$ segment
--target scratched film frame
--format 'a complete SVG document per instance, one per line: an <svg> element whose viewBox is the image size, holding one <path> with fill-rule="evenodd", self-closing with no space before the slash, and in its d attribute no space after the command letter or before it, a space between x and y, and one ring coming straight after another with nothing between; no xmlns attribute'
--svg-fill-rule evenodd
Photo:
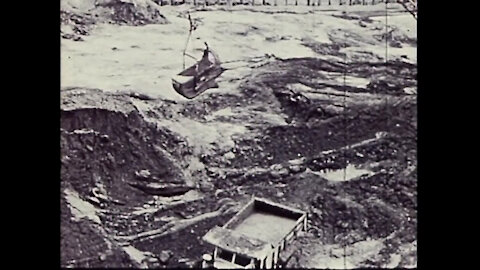
<svg viewBox="0 0 480 270"><path fill-rule="evenodd" d="M265 268L355 269L360 268L417 268L417 1L357 0L170 0L61 0L61 137L61 195L60 266L67 268Z"/></svg>

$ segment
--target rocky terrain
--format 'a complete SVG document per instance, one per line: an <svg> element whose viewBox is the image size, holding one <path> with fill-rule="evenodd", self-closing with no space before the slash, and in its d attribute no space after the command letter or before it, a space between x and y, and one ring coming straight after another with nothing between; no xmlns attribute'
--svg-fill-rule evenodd
<svg viewBox="0 0 480 270"><path fill-rule="evenodd" d="M365 6L332 4L319 6L277 6L161 6L152 1L84 1L62 0L62 63L61 116L61 267L134 267L139 268L196 267L203 254L214 250L200 239L210 228L224 223L254 195L309 211L309 230L296 241L287 266L315 268L393 267L416 267L417 181L416 170L416 21L396 3L388 3L390 16L385 26L385 3ZM204 41L217 51L228 70L219 79L220 88L209 90L193 100L186 100L174 92L168 78L182 69L181 51L188 31L187 10L201 25L195 33L191 53L197 55Z"/></svg>

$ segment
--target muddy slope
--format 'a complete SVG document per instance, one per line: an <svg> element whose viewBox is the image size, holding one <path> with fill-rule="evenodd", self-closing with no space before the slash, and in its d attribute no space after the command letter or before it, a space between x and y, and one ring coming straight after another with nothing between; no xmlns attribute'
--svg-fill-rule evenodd
<svg viewBox="0 0 480 270"><path fill-rule="evenodd" d="M386 63L382 57L364 49L364 44L383 44L386 37L371 35L384 30L368 30L379 26L364 13L361 17L320 16L323 29L332 44L320 42L316 39L297 39L307 51L317 53L319 58L302 53L302 58L266 57L243 72L227 71L218 89L209 91L192 100L153 98L140 94L81 88L63 89L61 93L61 202L62 266L87 267L197 267L202 254L214 250L200 238L212 227L223 224L253 195L306 210L309 214L309 232L293 245L294 255L288 266L310 268L343 268L344 257L350 267L416 267L416 262L417 186L416 163L416 65L406 58L398 57ZM144 70L136 69L135 64L122 61L111 69L126 68L142 73L150 82L161 68L147 63L145 59L140 57ZM400 27L387 36L407 48L417 41L403 36L405 27ZM106 60L118 60L115 55L123 50L128 54L139 47L118 46L104 51ZM171 191L168 196L154 195L139 187L152 186ZM345 32L336 29L340 20L353 28ZM132 90L144 94L142 84L132 82ZM202 13L216 18L220 11ZM244 25L252 34L260 29ZM67 42L88 47L89 42ZM146 31L139 34L142 38L153 34ZM166 35L178 28L159 31ZM127 42L137 36L124 35ZM155 93L163 90L156 84ZM369 31L356 33L361 27ZM96 84L106 80L92 80ZM233 13L237 19L243 16ZM150 53L146 47L141 50Z"/></svg>
<svg viewBox="0 0 480 270"><path fill-rule="evenodd" d="M135 267L128 255L118 247L113 246L106 235L102 232L102 228L87 218L76 219L68 203L65 198L63 191L60 202L61 211L60 236L60 255L61 260L60 262L62 267ZM62 190L66 190L69 185L62 182Z"/></svg>
<svg viewBox="0 0 480 270"><path fill-rule="evenodd" d="M62 265L69 265L77 267L120 267L133 266L138 267L140 264L127 255L112 238L122 222L120 217L123 209L142 206L155 196L138 188L138 185L156 184L165 185L167 192L171 186L175 189L172 195L182 194L193 188L187 184L185 175L182 171L182 157L191 150L180 146L178 136L160 127L147 123L133 104L129 95L105 95L102 91L91 89L70 89L62 91L61 122L61 167L62 195L61 206L62 217L61 235ZM89 205L93 216L99 225L84 218L75 219L75 211L82 211L85 205ZM128 228L135 228L135 219L128 219L121 231L128 234ZM78 193L78 198L73 202L66 202L66 191ZM110 218L111 213L116 216L114 224ZM146 220L141 219L145 224Z"/></svg>
<svg viewBox="0 0 480 270"><path fill-rule="evenodd" d="M212 227L226 221L234 212L217 211L223 205L222 198L233 199L239 205L254 195L309 210L312 237L309 244L297 249L311 254L325 244L334 246L345 243L353 247L360 242L373 240L386 245L369 261L355 257L355 264L359 266L390 264L390 255L398 252L415 241L412 237L416 231L416 140L416 98L402 91L407 80L414 80L416 67L403 63L376 66L369 63L344 64L313 59L299 59L273 62L269 68L259 67L241 82L242 96L210 93L190 102L171 102L159 99L147 99L126 93L109 94L93 89L67 89L62 92L61 146L62 152L62 181L79 194L80 199L91 203L99 209L96 214L105 237L116 246L128 245L142 254L154 254L147 266L192 266L210 247L201 241L201 237ZM373 91L366 82L364 87L354 87L336 79L337 74L348 68L358 78L373 81L377 73L376 68L382 68L385 78L404 76L403 80L388 80L397 91ZM174 200L165 200L136 188L132 183L184 186L186 193ZM349 165L359 166L372 172L349 181L333 182L324 177L326 172L345 168ZM303 267L313 264L318 259L304 255L299 262ZM107 198L97 205L93 200L94 190ZM160 262L158 255L169 253L167 262ZM225 127L243 126L242 128L225 133ZM414 253L401 258L407 266ZM64 245L77 241L68 237ZM137 240L135 235L150 235ZM137 259L129 255L131 264ZM123 252L112 252L120 257Z"/></svg>
<svg viewBox="0 0 480 270"><path fill-rule="evenodd" d="M89 100L95 95L94 91L84 92L75 96L76 105L67 105L61 110L61 140L62 162L61 179L73 185L75 189L83 195L88 195L93 187L100 186L115 200L119 200L129 205L138 204L145 200L145 193L131 186L134 182L155 183L185 184L184 176L177 161L184 151L189 151L177 146L179 139L167 131L155 127L145 122L136 109L129 101L127 97L106 96L112 104L111 98L116 99L120 102L122 110L117 110L113 107L96 107L92 108L81 104L82 95L87 95ZM69 99L64 96L63 103L68 104ZM171 155L176 155L177 159L173 159ZM72 94L77 90L69 90ZM144 171L144 176L140 173Z"/></svg>

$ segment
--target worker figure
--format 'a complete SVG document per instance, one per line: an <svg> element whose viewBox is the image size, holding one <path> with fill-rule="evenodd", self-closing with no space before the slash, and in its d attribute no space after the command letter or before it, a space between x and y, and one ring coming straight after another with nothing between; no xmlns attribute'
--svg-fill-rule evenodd
<svg viewBox="0 0 480 270"><path fill-rule="evenodd" d="M205 41L204 43L206 47L204 50L203 58L204 58L208 57L209 49L208 45Z"/></svg>
<svg viewBox="0 0 480 270"><path fill-rule="evenodd" d="M213 54L213 51L210 51L209 48L208 44L205 41L204 43L206 47L204 50L202 58L202 63L204 60L208 67L209 67L213 64L217 64L217 60Z"/></svg>
<svg viewBox="0 0 480 270"><path fill-rule="evenodd" d="M205 254L201 257L203 258L202 265L202 269L214 269L213 263L213 259L211 255L209 254Z"/></svg>
<svg viewBox="0 0 480 270"><path fill-rule="evenodd" d="M204 78L205 73L214 64L215 64L215 59L212 59L213 56L210 51L208 45L205 41L204 43L206 47L204 50L202 58L199 62L196 67L196 74L194 77L194 89L197 89L197 85L198 83L202 83Z"/></svg>

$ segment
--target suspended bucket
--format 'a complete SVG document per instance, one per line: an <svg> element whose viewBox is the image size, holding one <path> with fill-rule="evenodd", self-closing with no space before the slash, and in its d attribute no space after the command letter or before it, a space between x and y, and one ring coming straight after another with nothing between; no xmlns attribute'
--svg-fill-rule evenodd
<svg viewBox="0 0 480 270"><path fill-rule="evenodd" d="M226 69L221 67L221 63L217 55L207 47L201 60L176 75L172 80L172 84L175 91L186 98L191 99L211 88L218 88L218 84L216 83L215 79L221 75Z"/></svg>

